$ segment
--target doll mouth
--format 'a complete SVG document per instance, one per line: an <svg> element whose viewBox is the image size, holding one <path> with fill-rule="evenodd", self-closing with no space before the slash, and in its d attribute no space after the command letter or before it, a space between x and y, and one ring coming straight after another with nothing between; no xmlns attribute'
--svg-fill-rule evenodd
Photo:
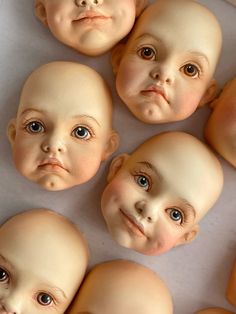
<svg viewBox="0 0 236 314"><path fill-rule="evenodd" d="M121 212L122 219L127 227L137 236L140 237L146 237L145 233L144 232L144 228L142 224L133 216L125 212L121 209L120 210L120 214Z"/></svg>
<svg viewBox="0 0 236 314"><path fill-rule="evenodd" d="M54 158L49 158L44 160L39 164L38 168L42 169L40 170L51 171L58 171L63 170L67 172L69 172L68 171L58 159Z"/></svg>
<svg viewBox="0 0 236 314"><path fill-rule="evenodd" d="M165 101L169 104L169 102L165 93L164 89L162 87L154 85L152 85L146 88L146 89L141 91L141 94L145 96L155 96L153 97L158 96L162 96L162 99L163 97Z"/></svg>
<svg viewBox="0 0 236 314"><path fill-rule="evenodd" d="M104 21L104 22L111 18L108 16L106 16L98 12L94 11L86 11L79 14L79 15L74 21L74 22L89 23L89 22Z"/></svg>

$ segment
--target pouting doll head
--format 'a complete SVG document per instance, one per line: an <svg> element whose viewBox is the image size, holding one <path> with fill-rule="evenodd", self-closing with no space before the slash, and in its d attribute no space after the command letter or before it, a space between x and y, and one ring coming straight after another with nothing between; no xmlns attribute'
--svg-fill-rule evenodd
<svg viewBox="0 0 236 314"><path fill-rule="evenodd" d="M236 77L234 79L228 82L219 96L211 104L213 111L207 123L205 130L205 134L206 138L212 147L220 154L229 162L236 168Z"/></svg>
<svg viewBox="0 0 236 314"><path fill-rule="evenodd" d="M48 210L38 209L24 212L12 217L0 227L0 313L10 313L39 314L43 313L54 314L63 314L70 303L81 283L85 273L88 261L88 251L87 246L78 229L72 223L62 216Z"/></svg>
<svg viewBox="0 0 236 314"><path fill-rule="evenodd" d="M146 4L147 0L103 0L35 0L35 12L37 17L49 28L52 33L58 40L82 53L92 56L99 55L108 51L117 43L129 33L133 26L136 16L138 16Z"/></svg>
<svg viewBox="0 0 236 314"><path fill-rule="evenodd" d="M164 314L173 314L173 308L171 295L163 281L151 270L139 264L133 262L122 260L118 260L100 264L94 267L88 275L82 285L71 307L66 314L125 314L129 313L142 314L155 314L159 313Z"/></svg>
<svg viewBox="0 0 236 314"><path fill-rule="evenodd" d="M86 182L94 176L99 168L101 162L109 157L117 148L119 141L118 134L112 130L112 100L107 86L99 74L92 69L84 65L70 62L54 62L42 66L31 74L24 85L16 118L11 120L8 126L8 137L12 146L14 163L19 172L30 180L39 184L47 190L62 190Z"/></svg>
<svg viewBox="0 0 236 314"><path fill-rule="evenodd" d="M139 18L126 44L117 46L113 53L113 68L116 75L116 86L118 94L136 118L147 123L161 123L182 120L189 116L200 106L210 101L215 94L216 84L213 76L220 54L222 42L221 30L218 22L213 14L205 7L195 1L189 0L158 0L144 10L143 14Z"/></svg>
<svg viewBox="0 0 236 314"><path fill-rule="evenodd" d="M108 184L103 193L101 202L102 212L109 231L116 242L123 246L147 255L159 255L180 244L187 243L194 239L199 229L198 223L213 205L221 192L223 183L223 173L219 162L212 152L200 141L191 135L181 132L170 132L160 134L151 138L145 142L130 155L126 154L119 155L111 162L108 178Z"/></svg>

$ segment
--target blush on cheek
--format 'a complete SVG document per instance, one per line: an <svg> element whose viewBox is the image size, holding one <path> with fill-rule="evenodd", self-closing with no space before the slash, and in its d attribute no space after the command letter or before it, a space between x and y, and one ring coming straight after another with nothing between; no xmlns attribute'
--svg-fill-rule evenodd
<svg viewBox="0 0 236 314"><path fill-rule="evenodd" d="M185 92L185 93L182 98L181 96L179 99L173 100L173 104L174 110L177 116L178 116L181 118L186 118L192 114L197 108L199 105L201 99L200 95L196 92Z"/></svg>

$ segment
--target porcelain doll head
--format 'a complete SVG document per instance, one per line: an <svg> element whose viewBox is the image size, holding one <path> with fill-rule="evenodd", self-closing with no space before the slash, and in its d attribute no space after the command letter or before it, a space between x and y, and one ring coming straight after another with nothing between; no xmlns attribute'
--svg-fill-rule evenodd
<svg viewBox="0 0 236 314"><path fill-rule="evenodd" d="M147 255L159 255L180 244L187 243L194 239L199 229L198 223L213 205L221 192L223 181L222 169L219 162L212 152L200 141L187 133L179 132L169 132L160 134L151 138L145 142L131 154L123 154L116 157L111 163L108 178L108 184L103 193L101 202L102 212L110 233L116 242L121 245Z"/></svg>
<svg viewBox="0 0 236 314"><path fill-rule="evenodd" d="M228 82L219 96L212 102L213 112L210 116L205 129L205 134L206 138L212 147L220 154L229 162L236 168L236 77L234 79Z"/></svg>
<svg viewBox="0 0 236 314"><path fill-rule="evenodd" d="M171 295L163 281L151 270L139 264L133 262L122 260L117 260L100 264L94 267L88 275L82 285L74 301L66 314L125 314L129 313L142 314L155 314L159 313L164 314L173 314L173 309Z"/></svg>
<svg viewBox="0 0 236 314"><path fill-rule="evenodd" d="M72 223L62 216L48 210L37 209L24 212L11 218L0 227L0 313L14 314L39 314L43 313L54 314L63 314L74 296L84 276L86 270L88 259L88 251L87 246L78 229Z"/></svg>
<svg viewBox="0 0 236 314"><path fill-rule="evenodd" d="M108 89L104 81L99 74L92 69L84 65L70 62L53 62L39 68L31 74L24 85L16 118L11 120L8 126L8 137L12 146L14 163L19 172L30 180L39 184L47 190L62 190L86 182L96 174L101 162L106 159L116 150L119 140L118 134L112 130L112 100Z"/></svg>
<svg viewBox="0 0 236 314"><path fill-rule="evenodd" d="M218 22L215 17L207 8L192 0L158 0L144 10L143 14L139 17L134 29L125 45L118 45L113 51L113 68L116 75L116 86L118 94L136 118L146 123L161 123L182 120L191 115L198 107L210 101L215 94L216 84L213 76L219 57L222 43L221 30Z"/></svg>
<svg viewBox="0 0 236 314"><path fill-rule="evenodd" d="M35 0L35 12L37 17L49 28L52 33L58 40L84 54L92 56L99 55L108 51L117 43L129 33L133 26L136 16L138 16L146 4L147 0L61 0Z"/></svg>

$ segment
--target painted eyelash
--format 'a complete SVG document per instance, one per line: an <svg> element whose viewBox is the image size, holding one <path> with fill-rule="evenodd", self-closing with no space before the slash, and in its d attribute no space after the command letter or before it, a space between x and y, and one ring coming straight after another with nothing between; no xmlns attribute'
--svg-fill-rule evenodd
<svg viewBox="0 0 236 314"><path fill-rule="evenodd" d="M31 122L36 122L41 124L44 128L45 130L45 126L44 124L40 119L36 118L29 118L31 119L27 119L22 122L23 129L26 130L26 129Z"/></svg>
<svg viewBox="0 0 236 314"><path fill-rule="evenodd" d="M150 185L149 190L148 188L147 192L151 190L153 184L152 181L151 177L145 172L141 170L136 170L134 169L131 173L133 177L138 176L143 176L147 178Z"/></svg>
<svg viewBox="0 0 236 314"><path fill-rule="evenodd" d="M90 135L90 138L86 139L86 141L90 141L94 139L95 135L95 133L92 127L91 127L87 125L82 124L78 124L72 128L71 134L73 133L76 128L80 127L85 128L89 131Z"/></svg>

